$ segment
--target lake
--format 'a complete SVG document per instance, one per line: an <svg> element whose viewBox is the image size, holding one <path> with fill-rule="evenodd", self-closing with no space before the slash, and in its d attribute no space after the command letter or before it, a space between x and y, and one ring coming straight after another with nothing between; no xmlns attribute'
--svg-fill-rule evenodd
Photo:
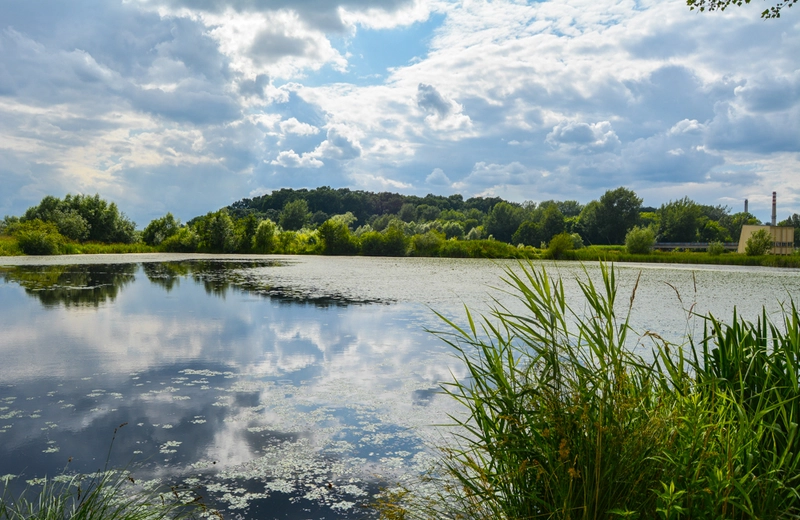
<svg viewBox="0 0 800 520"><path fill-rule="evenodd" d="M128 468L140 481L194 486L228 518L374 518L368 506L378 489L422 471L434 453L430 446L446 443L448 414L460 413L453 403L437 392L440 383L466 374L445 344L426 329L445 329L434 310L463 324L465 307L486 313L492 299L520 310L510 295L501 292L503 268L516 268L517 262L453 259L177 255L173 254L0 258L0 440L0 475L15 475L11 487L62 472L91 472L109 464ZM679 266L618 264L619 311L626 312L632 289L640 278L630 322L637 332L653 331L673 342L702 331L702 323L688 318L688 309L729 319L735 306L741 315L754 320L764 307L774 317L791 296L800 295L800 271L722 266ZM583 308L575 278L584 274L580 263L545 263L550 273L564 277L570 301ZM650 345L644 340L638 347L646 354ZM110 450L114 429L123 423ZM585 267L596 278L596 264Z"/></svg>

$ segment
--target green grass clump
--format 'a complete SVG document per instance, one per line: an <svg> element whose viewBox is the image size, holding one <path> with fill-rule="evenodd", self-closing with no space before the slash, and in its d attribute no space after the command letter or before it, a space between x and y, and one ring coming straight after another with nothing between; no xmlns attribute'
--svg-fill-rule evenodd
<svg viewBox="0 0 800 520"><path fill-rule="evenodd" d="M601 264L602 279L597 283L587 275L578 281L584 299L567 303L563 282L528 264L506 272L507 289L524 307L524 313L513 312L497 301L489 315L477 320L467 311L467 328L440 316L450 329L437 334L460 356L470 376L444 385L444 392L463 405L466 416L453 415L454 441L441 448L441 457L422 487L389 494L379 506L384 518L601 519L625 518L698 519L750 519L797 518L800 514L800 439L797 434L800 415L800 319L796 308L787 309L784 324L772 325L765 313L754 325L735 316L729 325L711 316L703 317L707 332L697 344L689 337L683 346L670 345L654 334L634 337L628 321L636 290L619 306L614 269ZM643 339L653 340L652 357L644 358L632 348ZM628 307L625 315L617 316L619 307Z"/></svg>

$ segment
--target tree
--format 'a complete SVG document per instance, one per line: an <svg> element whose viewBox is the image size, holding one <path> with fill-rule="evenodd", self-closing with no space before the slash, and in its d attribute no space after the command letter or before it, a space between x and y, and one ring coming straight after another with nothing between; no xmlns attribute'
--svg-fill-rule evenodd
<svg viewBox="0 0 800 520"><path fill-rule="evenodd" d="M692 242L697 240L698 228L698 222L701 215L701 207L687 197L682 198L662 205L659 211L660 223L659 234L663 242Z"/></svg>
<svg viewBox="0 0 800 520"><path fill-rule="evenodd" d="M593 201L586 205L581 212L579 219L579 232L589 243L598 244L623 244L628 230L638 223L642 200L631 190L621 187L614 190L609 190L597 201Z"/></svg>
<svg viewBox="0 0 800 520"><path fill-rule="evenodd" d="M655 234L651 227L641 227L635 226L626 234L625 241L627 252L631 254L647 254L651 252L655 242Z"/></svg>
<svg viewBox="0 0 800 520"><path fill-rule="evenodd" d="M722 11L731 6L740 6L744 3L749 4L751 0L686 0L690 10L699 10L700 12L709 11ZM798 0L780 0L777 4L766 9L761 13L761 17L765 19L776 18L780 18L782 8L785 7L791 8Z"/></svg>
<svg viewBox="0 0 800 520"><path fill-rule="evenodd" d="M267 219L260 222L257 227L254 239L254 247L257 252L267 254L273 252L275 245L275 237L276 225L272 221Z"/></svg>
<svg viewBox="0 0 800 520"><path fill-rule="evenodd" d="M511 242L512 236L522 222L523 216L523 210L519 207L506 202L498 202L492 209L486 219L485 229L488 234L492 235L497 240L505 242Z"/></svg>
<svg viewBox="0 0 800 520"><path fill-rule="evenodd" d="M758 256L767 254L772 247L772 235L765 229L760 229L751 235L746 242L745 253L749 256Z"/></svg>
<svg viewBox="0 0 800 520"><path fill-rule="evenodd" d="M165 216L151 221L142 233L142 241L151 246L159 246L163 241L177 233L181 226L179 221L175 219L171 213L167 213Z"/></svg>
<svg viewBox="0 0 800 520"><path fill-rule="evenodd" d="M303 199L298 199L285 204L281 213L280 220L280 225L285 229L295 231L300 230L307 222L309 218L309 210L307 202Z"/></svg>
<svg viewBox="0 0 800 520"><path fill-rule="evenodd" d="M318 230L319 234L323 241L324 253L330 255L353 255L357 253L359 248L357 239L351 232L345 220L334 217L319 226Z"/></svg>

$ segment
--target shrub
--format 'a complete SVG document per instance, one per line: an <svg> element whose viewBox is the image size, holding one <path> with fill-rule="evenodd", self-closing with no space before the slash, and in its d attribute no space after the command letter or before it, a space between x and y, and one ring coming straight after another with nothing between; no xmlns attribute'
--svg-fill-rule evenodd
<svg viewBox="0 0 800 520"><path fill-rule="evenodd" d="M164 252L196 252L200 243L200 238L188 225L177 230L178 231L161 242L160 247Z"/></svg>
<svg viewBox="0 0 800 520"><path fill-rule="evenodd" d="M625 237L625 243L628 253L633 254L650 254L655 243L655 235L652 229L648 227L643 227L635 226L629 230Z"/></svg>
<svg viewBox="0 0 800 520"><path fill-rule="evenodd" d="M711 242L708 247L707 251L709 255L714 256L719 256L725 252L725 248L721 242L715 241L717 242Z"/></svg>
<svg viewBox="0 0 800 520"><path fill-rule="evenodd" d="M760 229L751 235L746 241L745 252L747 256L759 256L767 254L772 249L772 238L770 233L764 229Z"/></svg>
<svg viewBox="0 0 800 520"><path fill-rule="evenodd" d="M14 235L17 240L19 248L27 255L52 255L59 254L61 246L65 243L65 238L59 233L55 224L51 222L44 222L38 219L34 219L20 223L16 228L15 226Z"/></svg>
<svg viewBox="0 0 800 520"><path fill-rule="evenodd" d="M445 236L441 232L431 229L423 234L414 235L411 239L411 253L415 256L437 256L441 247L445 241Z"/></svg>
<svg viewBox="0 0 800 520"><path fill-rule="evenodd" d="M563 258L565 252L572 250L574 246L573 237L568 233L564 232L554 236L550 241L547 248L546 255L548 258L559 259Z"/></svg>

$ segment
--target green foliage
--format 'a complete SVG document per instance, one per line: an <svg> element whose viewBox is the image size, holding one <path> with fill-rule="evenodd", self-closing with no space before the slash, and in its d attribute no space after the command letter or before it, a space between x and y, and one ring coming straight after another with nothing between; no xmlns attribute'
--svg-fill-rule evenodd
<svg viewBox="0 0 800 520"><path fill-rule="evenodd" d="M678 200L663 204L659 210L660 223L659 234L663 242L692 242L697 240L698 230L698 221L702 214L700 206L687 197Z"/></svg>
<svg viewBox="0 0 800 520"><path fill-rule="evenodd" d="M168 212L165 216L151 221L142 233L142 241L147 244L153 246L159 246L163 241L177 233L181 226L180 221L176 220L172 214Z"/></svg>
<svg viewBox="0 0 800 520"><path fill-rule="evenodd" d="M337 219L333 217L318 227L318 232L323 244L323 248L324 254L331 255L354 255L358 253L359 249L358 239L352 234L346 222L346 219Z"/></svg>
<svg viewBox="0 0 800 520"><path fill-rule="evenodd" d="M729 216L719 222L724 225L728 230L733 240L738 241L740 237L742 229L744 225L759 225L760 221L756 217L749 213L741 212Z"/></svg>
<svg viewBox="0 0 800 520"><path fill-rule="evenodd" d="M620 244L624 243L625 236L628 230L638 223L640 209L642 200L633 191L621 187L614 190L607 190L598 201L592 201L583 208L579 220L580 234L592 244Z"/></svg>
<svg viewBox="0 0 800 520"><path fill-rule="evenodd" d="M180 228L173 234L161 242L160 249L166 252L182 252L186 253L191 252L196 252L200 245L200 238L194 230L187 226Z"/></svg>
<svg viewBox="0 0 800 520"><path fill-rule="evenodd" d="M707 250L708 254L712 256L718 256L725 253L725 248L720 241L710 242Z"/></svg>
<svg viewBox="0 0 800 520"><path fill-rule="evenodd" d="M766 229L760 229L751 235L746 241L745 252L747 256L758 256L767 254L772 249L772 236Z"/></svg>
<svg viewBox="0 0 800 520"><path fill-rule="evenodd" d="M398 213L398 218L405 222L410 222L416 219L416 209L414 205L410 203L404 203L401 207Z"/></svg>
<svg viewBox="0 0 800 520"><path fill-rule="evenodd" d="M519 227L522 222L524 215L521 207L504 202L500 202L493 207L486 218L485 229L487 233L493 236L496 240L500 240L504 242L511 242L513 234Z"/></svg>
<svg viewBox="0 0 800 520"><path fill-rule="evenodd" d="M464 229L461 223L453 221L447 221L442 227L442 231L448 239L452 238L456 238L461 239L464 235Z"/></svg>
<svg viewBox="0 0 800 520"><path fill-rule="evenodd" d="M310 216L308 203L303 199L298 199L286 203L282 210L279 223L282 228L286 230L295 231L302 229L308 221Z"/></svg>
<svg viewBox="0 0 800 520"><path fill-rule="evenodd" d="M554 259L562 259L567 251L574 249L574 241L571 234L565 232L554 236L549 243L546 252L546 257Z"/></svg>
<svg viewBox="0 0 800 520"><path fill-rule="evenodd" d="M65 242L65 238L58 232L58 229L53 222L44 222L37 218L32 220L27 220L16 226L13 232L19 247L22 252L27 255L54 255L59 253Z"/></svg>
<svg viewBox="0 0 800 520"><path fill-rule="evenodd" d="M523 244L530 246L538 246L543 241L542 239L541 226L536 222L527 219L526 221L522 222L512 236L512 243Z"/></svg>
<svg viewBox="0 0 800 520"><path fill-rule="evenodd" d="M730 325L711 317L701 318L707 325L700 344L670 345L656 336L650 361L637 354L637 336L628 325L638 283L623 305L618 304L615 268L601 264L599 277L586 275L576 280L582 294L582 301L568 301L562 280L530 264L521 264L519 270L505 270L506 291L516 296L512 311L497 302L489 315L477 320L468 311L464 328L439 314L448 329L436 334L459 355L468 376L444 385L443 390L467 411L452 415L454 440L442 448L440 460L418 489L413 483L379 504L385 518L576 518L714 518L775 520L800 515L800 438L796 421L800 414L800 317L795 306L786 311L783 327L772 325L765 312L755 326L734 316Z"/></svg>
<svg viewBox="0 0 800 520"><path fill-rule="evenodd" d="M16 239L10 236L6 236L0 235L0 256L15 256L23 254L19 247L18 242Z"/></svg>
<svg viewBox="0 0 800 520"><path fill-rule="evenodd" d="M631 254L647 254L651 252L655 242L655 235L653 231L650 227L641 227L635 226L626 234L625 243L627 252Z"/></svg>
<svg viewBox="0 0 800 520"><path fill-rule="evenodd" d="M256 252L267 254L271 253L274 251L276 239L275 234L276 234L277 226L271 220L267 219L260 222L257 227L254 239L254 248Z"/></svg>
<svg viewBox="0 0 800 520"><path fill-rule="evenodd" d="M411 247L410 254L413 256L438 256L440 249L445 242L445 238L444 234L438 231L432 229L422 234L414 235L411 239Z"/></svg>
<svg viewBox="0 0 800 520"><path fill-rule="evenodd" d="M47 196L43 198L39 205L29 208L21 220L40 220L54 223L61 234L69 239L79 241L92 241L108 243L132 243L136 239L135 224L120 213L115 203L110 203L100 198L99 194L92 196L68 194L63 200L52 196Z"/></svg>
<svg viewBox="0 0 800 520"><path fill-rule="evenodd" d="M699 231L699 237L701 242L731 242L732 238L727 228L717 221L712 220L708 220Z"/></svg>
<svg viewBox="0 0 800 520"><path fill-rule="evenodd" d="M364 233L361 237L361 253L368 256L405 256L408 248L409 241L402 229L395 226L391 226L383 233L373 231Z"/></svg>

